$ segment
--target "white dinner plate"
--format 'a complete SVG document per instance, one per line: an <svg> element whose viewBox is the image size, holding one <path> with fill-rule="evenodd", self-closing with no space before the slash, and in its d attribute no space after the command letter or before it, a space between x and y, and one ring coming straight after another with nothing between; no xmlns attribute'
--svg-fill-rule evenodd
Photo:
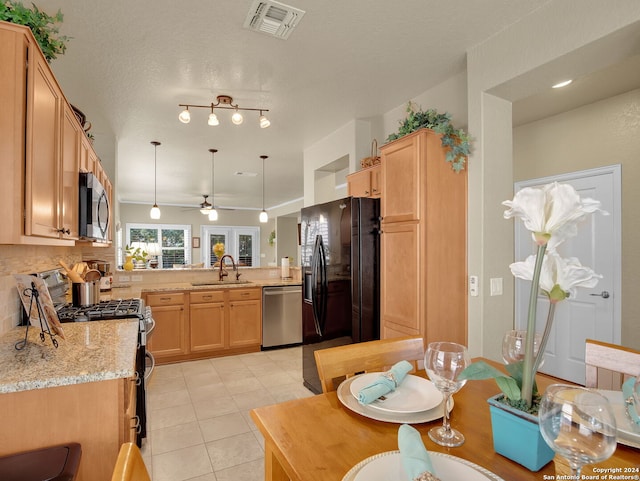
<svg viewBox="0 0 640 481"><path fill-rule="evenodd" d="M378 481L401 480L409 479L402 466L400 451L391 451L372 456L364 460L355 466L344 476L342 481ZM435 474L443 481L504 481L503 479L482 467L461 458L438 452L429 452Z"/></svg>
<svg viewBox="0 0 640 481"><path fill-rule="evenodd" d="M345 407L356 413L371 419L385 422L415 424L430 422L442 418L444 413L443 400L434 408L428 410L415 413L395 413L387 412L372 408L370 406L360 404L350 391L350 384L360 377L354 376L343 381L338 387L337 392L338 398ZM452 411L454 404L452 395L448 407L448 411Z"/></svg>
<svg viewBox="0 0 640 481"><path fill-rule="evenodd" d="M623 444L640 449L640 426L634 423L630 418L627 412L623 397L622 391L598 390L608 398L614 412L617 428L617 442Z"/></svg>
<svg viewBox="0 0 640 481"><path fill-rule="evenodd" d="M378 399L367 405L372 408L393 413L413 413L430 410L441 403L443 399L443 395L435 386L432 382L424 378L408 374L395 390L385 395L385 400ZM374 372L361 375L350 384L350 391L357 400L359 391L372 383L384 373L378 372Z"/></svg>

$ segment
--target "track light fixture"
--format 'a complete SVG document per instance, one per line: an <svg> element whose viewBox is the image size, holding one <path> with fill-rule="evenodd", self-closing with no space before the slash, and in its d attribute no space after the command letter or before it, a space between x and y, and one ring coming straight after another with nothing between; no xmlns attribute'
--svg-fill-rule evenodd
<svg viewBox="0 0 640 481"><path fill-rule="evenodd" d="M150 211L150 218L156 220L161 218L161 212L158 206L156 197L157 193L157 146L162 144L157 141L152 141L150 142L154 147L154 204Z"/></svg>
<svg viewBox="0 0 640 481"><path fill-rule="evenodd" d="M216 102L213 102L209 105L179 104L179 107L184 107L178 117L181 122L185 123L189 123L191 119L189 108L205 108L211 111L208 117L208 125L213 126L219 125L219 121L213 109L225 109L234 110L231 120L235 125L239 125L243 123L244 119L240 111L255 111L260 112L259 121L260 128L266 128L270 126L270 121L264 114L269 109L247 108L242 108L233 103L233 97L226 95L220 95L216 97Z"/></svg>
<svg viewBox="0 0 640 481"><path fill-rule="evenodd" d="M264 207L264 190L265 180L264 171L265 173L264 165L264 161L269 157L265 155L261 155L260 157L262 160L262 210L259 216L259 221L262 223L266 223L268 220L268 215Z"/></svg>

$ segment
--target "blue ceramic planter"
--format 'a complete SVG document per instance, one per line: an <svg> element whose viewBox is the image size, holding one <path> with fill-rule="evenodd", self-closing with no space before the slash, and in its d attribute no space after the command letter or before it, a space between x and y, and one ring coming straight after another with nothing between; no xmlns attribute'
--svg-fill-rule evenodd
<svg viewBox="0 0 640 481"><path fill-rule="evenodd" d="M546 443L540 433L537 417L513 408L496 400L503 395L499 394L489 399L493 437L494 451L522 465L532 471L538 471L554 458L555 453Z"/></svg>

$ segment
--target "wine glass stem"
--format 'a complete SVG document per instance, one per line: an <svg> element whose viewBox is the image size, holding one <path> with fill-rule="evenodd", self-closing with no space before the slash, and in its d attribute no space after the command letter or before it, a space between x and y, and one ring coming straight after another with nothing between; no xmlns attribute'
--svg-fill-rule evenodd
<svg viewBox="0 0 640 481"><path fill-rule="evenodd" d="M577 465L573 463L570 463L571 472L572 478L573 479L579 480L580 479L581 471L581 465Z"/></svg>
<svg viewBox="0 0 640 481"><path fill-rule="evenodd" d="M444 393L444 404L443 402L444 407L443 424L444 434L447 438L451 436L451 431L449 419L450 414L448 408L449 400L451 395L448 391Z"/></svg>

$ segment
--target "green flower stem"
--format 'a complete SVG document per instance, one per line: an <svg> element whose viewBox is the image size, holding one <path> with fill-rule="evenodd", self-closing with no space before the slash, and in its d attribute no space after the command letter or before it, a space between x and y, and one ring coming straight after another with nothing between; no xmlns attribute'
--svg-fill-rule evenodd
<svg viewBox="0 0 640 481"><path fill-rule="evenodd" d="M538 352L535 359L533 369L533 373L534 377L537 371L542 360L549 336L550 336L551 328L553 324L556 302L550 302L549 309L542 338L540 343Z"/></svg>
<svg viewBox="0 0 640 481"><path fill-rule="evenodd" d="M538 246L536 257L536 261L532 280L528 312L527 329L524 364L523 366L521 396L528 407L532 405L534 378L535 378L534 359L534 348L537 300L539 285L539 280L546 248L546 244Z"/></svg>

